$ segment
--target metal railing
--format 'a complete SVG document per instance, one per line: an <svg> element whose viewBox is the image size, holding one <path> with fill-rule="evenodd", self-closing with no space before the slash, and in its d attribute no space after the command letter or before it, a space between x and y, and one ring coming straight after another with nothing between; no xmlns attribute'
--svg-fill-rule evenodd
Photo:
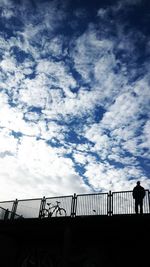
<svg viewBox="0 0 150 267"><path fill-rule="evenodd" d="M106 215L107 216L129 214L135 214L135 205L134 200L132 195L132 191L128 191L114 192L109 191L109 193L80 194L76 195L76 194L68 196L52 197L44 198L46 197L35 199L29 199L10 201L6 201L0 202L0 220L12 219L21 218L43 218L44 211L47 209L48 203L51 203L51 206L55 206L57 202L59 202L59 206L65 210L65 216L69 217L84 216ZM149 190L145 190L145 196L143 202L143 214L150 214L150 194ZM53 212L52 217L60 217L60 213Z"/></svg>
<svg viewBox="0 0 150 267"><path fill-rule="evenodd" d="M8 220L15 219L19 219L23 218L23 217L13 212L8 210L9 209L5 209L1 207L0 208L0 220Z"/></svg>
<svg viewBox="0 0 150 267"><path fill-rule="evenodd" d="M102 193L98 194L87 194L77 195L76 208L75 216L82 216L99 215L107 215L108 213L108 193Z"/></svg>
<svg viewBox="0 0 150 267"><path fill-rule="evenodd" d="M60 203L59 206L61 208L63 208L66 212L66 216L70 216L69 217L72 215L72 210L73 196L71 195L69 196L67 196L63 197L65 196L55 197L43 198L43 208L42 206L40 214L42 214L43 210L44 209L49 207L46 205L51 205L51 207L55 207L58 201ZM57 209L52 215L52 217L55 217L57 214L57 217L60 217L59 211L56 215Z"/></svg>
<svg viewBox="0 0 150 267"><path fill-rule="evenodd" d="M22 215L25 218L37 218L39 216L39 212L41 203L41 198L37 199L33 199L17 200L19 201L15 204L17 205L16 209L17 213Z"/></svg>
<svg viewBox="0 0 150 267"><path fill-rule="evenodd" d="M135 214L135 203L132 195L132 191L125 191L121 192L113 192L112 195L112 208L113 206L112 213L113 215L120 214ZM145 214L150 213L149 196L149 190L145 190L145 196L143 202L143 213Z"/></svg>

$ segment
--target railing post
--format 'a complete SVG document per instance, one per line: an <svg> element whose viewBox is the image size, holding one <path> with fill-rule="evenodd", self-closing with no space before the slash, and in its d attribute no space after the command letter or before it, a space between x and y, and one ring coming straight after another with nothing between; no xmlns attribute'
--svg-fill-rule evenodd
<svg viewBox="0 0 150 267"><path fill-rule="evenodd" d="M45 195L41 200L40 208L39 213L39 218L42 218L43 214L43 210L45 209L46 201Z"/></svg>
<svg viewBox="0 0 150 267"><path fill-rule="evenodd" d="M77 199L77 194L76 196L75 192L72 198L71 209L71 217L75 217L76 215Z"/></svg>
<svg viewBox="0 0 150 267"><path fill-rule="evenodd" d="M11 220L15 218L16 210L17 210L18 200L16 199L13 203L11 214L10 220L11 218Z"/></svg>
<svg viewBox="0 0 150 267"><path fill-rule="evenodd" d="M6 209L5 212L4 217L4 221L8 220L9 216L9 209Z"/></svg>
<svg viewBox="0 0 150 267"><path fill-rule="evenodd" d="M149 208L149 214L150 212L150 191L148 189L148 196Z"/></svg>
<svg viewBox="0 0 150 267"><path fill-rule="evenodd" d="M108 204L107 208L108 210L107 214L108 212L108 216L111 216L113 213L113 207L112 203L113 205L112 201L113 202L112 198L112 194L111 191L109 191L108 196L108 201L107 206Z"/></svg>

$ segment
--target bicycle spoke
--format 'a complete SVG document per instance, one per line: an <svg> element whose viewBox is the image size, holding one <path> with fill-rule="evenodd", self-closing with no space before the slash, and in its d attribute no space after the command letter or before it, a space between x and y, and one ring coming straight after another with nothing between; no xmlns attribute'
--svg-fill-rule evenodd
<svg viewBox="0 0 150 267"><path fill-rule="evenodd" d="M62 208L61 208L59 209L58 209L56 213L56 217L59 217L57 216L61 217L65 217L66 215L66 210Z"/></svg>

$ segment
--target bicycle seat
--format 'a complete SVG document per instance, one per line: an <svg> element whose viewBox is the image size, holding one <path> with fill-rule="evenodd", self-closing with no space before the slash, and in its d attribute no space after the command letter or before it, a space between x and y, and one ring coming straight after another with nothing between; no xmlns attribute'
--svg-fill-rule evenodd
<svg viewBox="0 0 150 267"><path fill-rule="evenodd" d="M50 204L52 203L47 203L48 206L52 205Z"/></svg>
<svg viewBox="0 0 150 267"><path fill-rule="evenodd" d="M61 204L59 203L61 202L57 201L56 200L57 204Z"/></svg>

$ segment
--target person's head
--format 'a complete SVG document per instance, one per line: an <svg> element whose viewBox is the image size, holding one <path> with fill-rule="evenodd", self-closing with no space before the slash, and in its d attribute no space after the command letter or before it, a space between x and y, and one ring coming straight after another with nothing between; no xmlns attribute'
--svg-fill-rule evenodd
<svg viewBox="0 0 150 267"><path fill-rule="evenodd" d="M137 186L140 186L140 181L137 181Z"/></svg>

